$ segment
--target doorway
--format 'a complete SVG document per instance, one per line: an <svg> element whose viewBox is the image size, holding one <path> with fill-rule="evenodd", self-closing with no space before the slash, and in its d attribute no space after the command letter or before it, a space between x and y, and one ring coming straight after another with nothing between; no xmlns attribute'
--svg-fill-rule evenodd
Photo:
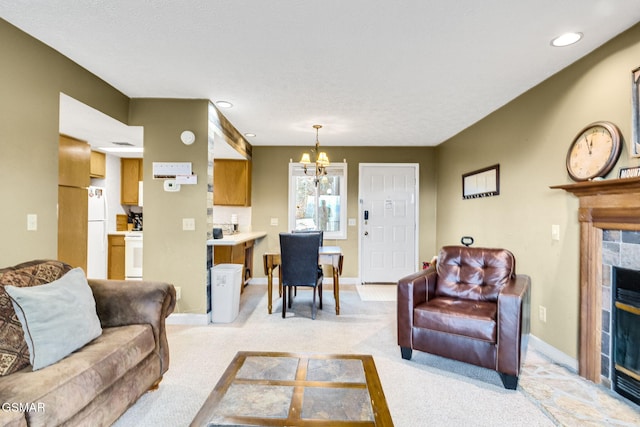
<svg viewBox="0 0 640 427"><path fill-rule="evenodd" d="M419 212L418 194L419 163L361 163L359 167L359 273L361 283L395 283L401 278L416 271L418 263L418 224L417 220Z"/></svg>

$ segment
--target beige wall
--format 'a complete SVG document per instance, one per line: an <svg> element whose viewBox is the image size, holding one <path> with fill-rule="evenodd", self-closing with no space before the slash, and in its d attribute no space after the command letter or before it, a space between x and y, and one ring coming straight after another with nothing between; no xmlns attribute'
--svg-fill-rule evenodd
<svg viewBox="0 0 640 427"><path fill-rule="evenodd" d="M0 56L2 63L0 70L0 180L3 184L0 188L0 265L6 266L37 258L57 258L57 202L59 97L61 91L125 123L128 112L128 98L92 74L48 47L0 19ZM38 231L27 231L26 225L27 214L38 214Z"/></svg>
<svg viewBox="0 0 640 427"><path fill-rule="evenodd" d="M579 232L577 218L577 198L560 190L550 190L549 186L571 182L565 167L566 153L575 135L585 126L593 121L606 120L618 124L626 141L631 138L631 70L640 66L640 24L625 33L438 147L437 245L457 243L462 235L472 235L476 240L475 246L507 247L516 255L518 272L530 275L532 279L532 334L572 357L577 357L578 331L578 303ZM485 199L461 200L461 175L496 163L500 164L500 196ZM626 142L621 158L609 177L616 177L620 166L639 165L638 159L629 159ZM551 224L560 224L561 241L551 241ZM538 320L538 309L541 304L547 308L547 323Z"/></svg>
<svg viewBox="0 0 640 427"><path fill-rule="evenodd" d="M208 132L208 100L142 99L132 99L131 104L130 125L144 126L144 233L143 269L145 280L166 281L180 287L182 296L177 305L176 312L206 314L206 242L207 238ZM192 170L198 177L197 185L182 185L180 192L166 192L163 188L163 180L152 180L152 162L192 162ZM196 136L196 141L188 146L181 142L180 135L183 130L192 130ZM182 231L182 218L195 218L196 231Z"/></svg>
<svg viewBox="0 0 640 427"><path fill-rule="evenodd" d="M288 164L290 159L298 161L303 151L309 151L310 146L302 147L274 147L254 146L252 164L252 230L257 231L267 231L269 236L258 241L254 256L254 277L264 277L261 256L266 250L279 248L278 233L288 231L287 205L288 201ZM358 218L358 175L359 163L420 163L420 217L419 260L428 260L435 254L435 204L436 190L435 149L427 147L406 148L402 147L344 147L322 146L332 162L339 162L346 158L348 166L347 193L348 197L347 218ZM347 240L325 240L326 244L341 246L345 255L343 277L358 277L358 227L347 227ZM278 218L279 226L270 226L270 218Z"/></svg>

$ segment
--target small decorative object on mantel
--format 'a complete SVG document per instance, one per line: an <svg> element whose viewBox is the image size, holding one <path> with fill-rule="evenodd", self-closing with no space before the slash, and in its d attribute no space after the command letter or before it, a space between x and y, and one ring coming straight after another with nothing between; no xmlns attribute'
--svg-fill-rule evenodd
<svg viewBox="0 0 640 427"><path fill-rule="evenodd" d="M619 158L621 151L621 134L617 126L610 122L602 121L589 124L578 133L571 144L567 153L566 162L566 167L569 175L575 181L584 181L602 177L609 173Z"/></svg>
<svg viewBox="0 0 640 427"><path fill-rule="evenodd" d="M629 145L630 149L630 157L640 157L640 66L632 71L632 139Z"/></svg>
<svg viewBox="0 0 640 427"><path fill-rule="evenodd" d="M500 166L497 164L471 172L462 175L462 194L464 200L469 199L488 197L492 196L496 196L500 194L499 175Z"/></svg>
<svg viewBox="0 0 640 427"><path fill-rule="evenodd" d="M636 167L632 167L620 168L618 177L621 178L635 178L640 177L640 166Z"/></svg>

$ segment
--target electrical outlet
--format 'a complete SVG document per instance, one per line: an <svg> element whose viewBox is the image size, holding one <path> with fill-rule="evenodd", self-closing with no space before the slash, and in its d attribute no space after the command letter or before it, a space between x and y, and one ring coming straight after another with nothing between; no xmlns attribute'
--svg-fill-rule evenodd
<svg viewBox="0 0 640 427"><path fill-rule="evenodd" d="M542 306L539 306L539 320L544 323L546 323L546 307Z"/></svg>
<svg viewBox="0 0 640 427"><path fill-rule="evenodd" d="M175 287L176 295L176 300L180 300L181 298L181 287Z"/></svg>
<svg viewBox="0 0 640 427"><path fill-rule="evenodd" d="M270 225L273 226L278 226L279 222L278 218L271 218L270 221Z"/></svg>

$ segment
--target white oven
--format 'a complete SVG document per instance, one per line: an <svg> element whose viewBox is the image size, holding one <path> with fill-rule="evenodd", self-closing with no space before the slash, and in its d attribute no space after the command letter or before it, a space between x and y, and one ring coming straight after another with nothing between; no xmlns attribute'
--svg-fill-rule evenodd
<svg viewBox="0 0 640 427"><path fill-rule="evenodd" d="M124 239L125 241L125 280L142 280L143 274L143 237L142 233L131 232L127 234Z"/></svg>

